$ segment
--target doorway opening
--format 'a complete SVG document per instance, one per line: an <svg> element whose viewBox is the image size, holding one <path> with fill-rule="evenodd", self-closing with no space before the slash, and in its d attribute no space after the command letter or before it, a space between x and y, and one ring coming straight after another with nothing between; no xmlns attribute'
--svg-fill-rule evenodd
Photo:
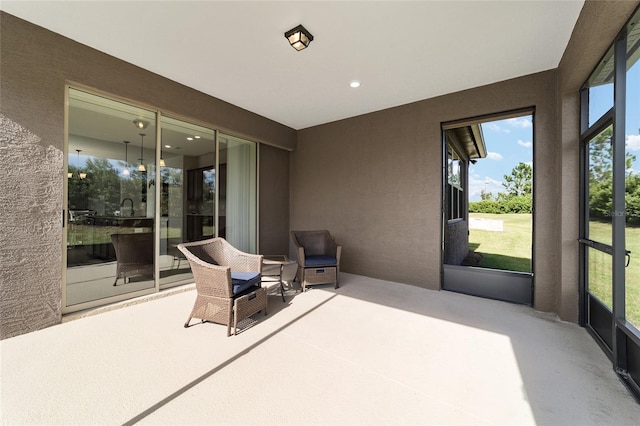
<svg viewBox="0 0 640 426"><path fill-rule="evenodd" d="M443 124L443 196L442 233L443 289L510 302L533 305L533 170L534 110L529 108L516 111Z"/></svg>

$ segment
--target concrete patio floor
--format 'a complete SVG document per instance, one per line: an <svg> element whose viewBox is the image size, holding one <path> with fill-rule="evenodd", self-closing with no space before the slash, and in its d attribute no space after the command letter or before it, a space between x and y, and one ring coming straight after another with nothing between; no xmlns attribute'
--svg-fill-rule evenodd
<svg viewBox="0 0 640 426"><path fill-rule="evenodd" d="M291 425L334 424L448 424L637 425L640 421L640 408L612 371L611 363L584 329L526 307L442 291L438 292L349 274L341 274L341 288L315 287L303 294L289 289L285 304L273 286L269 300L269 315L254 315L254 323L236 336L226 338L226 327L208 323L182 328L196 295L193 289L108 311L0 342L1 368L0 422L7 425L34 424L256 424Z"/></svg>

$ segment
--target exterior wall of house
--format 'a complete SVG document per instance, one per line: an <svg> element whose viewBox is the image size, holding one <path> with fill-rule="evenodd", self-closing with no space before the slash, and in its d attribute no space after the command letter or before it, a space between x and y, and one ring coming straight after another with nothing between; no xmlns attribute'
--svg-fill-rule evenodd
<svg viewBox="0 0 640 426"><path fill-rule="evenodd" d="M286 253L288 246L288 188L289 150L295 148L296 136L295 130L132 65L0 11L0 38L2 45L0 56L0 120L0 160L5 178L0 197L0 339L54 325L61 321L62 253L62 217L64 174L63 165L64 139L65 83L79 83L114 95L190 118L262 143L260 158L260 236L263 250L273 253Z"/></svg>
<svg viewBox="0 0 640 426"><path fill-rule="evenodd" d="M291 226L297 229L329 229L343 246L341 270L437 290L441 285L441 222L442 146L441 123L481 115L535 106L535 149L534 153L535 239L536 308L546 311L556 311L555 290L559 280L560 263L558 238L560 213L558 206L560 169L556 159L560 153L557 134L556 71L552 70L397 107L299 131L297 149L292 153Z"/></svg>
<svg viewBox="0 0 640 426"><path fill-rule="evenodd" d="M445 239L446 243L443 255L443 263L453 265L461 265L469 253L469 229L467 220L459 220L444 224Z"/></svg>

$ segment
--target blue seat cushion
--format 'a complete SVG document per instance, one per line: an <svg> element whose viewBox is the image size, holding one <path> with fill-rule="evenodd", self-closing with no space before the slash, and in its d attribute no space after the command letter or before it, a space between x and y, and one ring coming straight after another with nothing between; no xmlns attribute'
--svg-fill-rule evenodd
<svg viewBox="0 0 640 426"><path fill-rule="evenodd" d="M239 293L253 286L259 285L261 278L260 273L256 272L231 272L232 284L232 291L234 295Z"/></svg>
<svg viewBox="0 0 640 426"><path fill-rule="evenodd" d="M337 264L337 260L335 257L324 255L312 255L310 256L305 256L305 267L324 266L333 266Z"/></svg>

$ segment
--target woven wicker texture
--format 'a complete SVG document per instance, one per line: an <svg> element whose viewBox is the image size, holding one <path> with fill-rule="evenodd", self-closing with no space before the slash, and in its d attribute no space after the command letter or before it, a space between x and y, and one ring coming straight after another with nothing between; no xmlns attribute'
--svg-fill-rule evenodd
<svg viewBox="0 0 640 426"><path fill-rule="evenodd" d="M342 246L337 244L328 230L313 230L311 231L291 231L291 237L297 251L298 273L298 278L302 286L302 291L305 291L307 285L323 284L335 284L335 288L339 288L339 275L340 261ZM336 260L335 270L330 271L331 268L320 268L316 266L310 267L306 266L305 256L321 256L333 256Z"/></svg>
<svg viewBox="0 0 640 426"><path fill-rule="evenodd" d="M128 234L111 234L111 239L115 250L117 265L116 278L113 285L116 286L118 278L124 278L126 284L126 279L135 276L143 276L148 275L153 276L154 272L154 242L152 233L130 233Z"/></svg>
<svg viewBox="0 0 640 426"><path fill-rule="evenodd" d="M241 252L222 238L215 238L196 242L179 244L178 248L189 261L196 285L197 295L192 311L185 325L187 328L192 318L197 318L207 321L227 325L227 335L230 335L231 325L247 317L234 320L234 310L238 309L237 303L242 297L233 297L231 271L238 272L256 272L261 273L263 256ZM251 309L259 308L248 315L264 310L266 315L266 291L265 296L252 298ZM256 287L249 295L262 293L260 287ZM234 325L234 333L237 331Z"/></svg>

